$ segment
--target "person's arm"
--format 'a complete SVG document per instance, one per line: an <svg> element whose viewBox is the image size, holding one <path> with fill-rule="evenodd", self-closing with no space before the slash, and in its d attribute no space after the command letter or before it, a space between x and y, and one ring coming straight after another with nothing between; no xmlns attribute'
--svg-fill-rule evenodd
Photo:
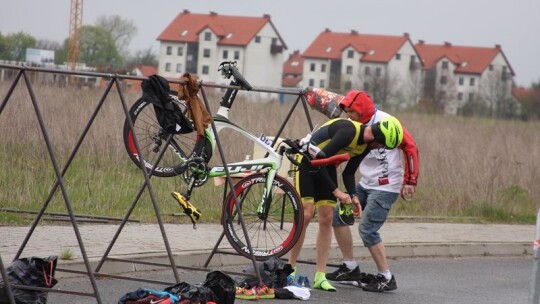
<svg viewBox="0 0 540 304"><path fill-rule="evenodd" d="M404 160L404 178L402 187L400 192L403 199L408 200L412 200L415 194L419 171L419 162L417 145L407 129L403 127L404 136L402 143L399 147L403 152Z"/></svg>
<svg viewBox="0 0 540 304"><path fill-rule="evenodd" d="M403 127L403 134L404 132L403 140L399 148L403 151L404 159L404 185L411 185L416 186L419 172L419 162L417 145L407 129Z"/></svg>

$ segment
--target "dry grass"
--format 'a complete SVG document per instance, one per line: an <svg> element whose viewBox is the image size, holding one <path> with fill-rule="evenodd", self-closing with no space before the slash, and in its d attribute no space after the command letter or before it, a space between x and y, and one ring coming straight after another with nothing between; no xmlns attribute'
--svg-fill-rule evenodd
<svg viewBox="0 0 540 304"><path fill-rule="evenodd" d="M420 152L420 175L416 198L413 203L399 202L393 210L393 215L430 215L477 216L488 222L534 222L536 212L540 206L540 187L534 184L539 180L540 138L537 133L540 123L442 116L408 113L394 113L416 138ZM144 180L143 175L129 160L123 146L122 129L125 116L117 92L111 91L65 177L67 193L76 213L105 215L122 217L132 203ZM13 208L37 210L41 208L55 180L54 170L25 84L20 83L0 116L0 208ZM38 104L60 168L63 167L104 91L82 89L33 86ZM271 136L276 134L290 109L291 103L282 104L274 101L263 103L246 102L244 98L239 98L230 114L231 120L257 135L261 133ZM193 200L202 210L207 220L219 220L223 188L214 186L210 183L194 191ZM184 184L181 178L152 178L152 184L161 212L167 214L181 212L169 195L171 190L182 188ZM220 136L228 163L252 152L253 144L236 135L225 132ZM282 136L296 138L304 136L309 130L307 120L300 103L283 131ZM135 210L135 216L144 220L156 219L146 192ZM61 192L58 190L47 211L66 211ZM0 225L21 220L11 214L0 213ZM315 126L327 119L317 112L309 110ZM211 95L211 113L217 109L220 97ZM0 83L0 97L5 98L9 83ZM127 95L128 107L137 99L138 95ZM216 151L213 162L221 160Z"/></svg>

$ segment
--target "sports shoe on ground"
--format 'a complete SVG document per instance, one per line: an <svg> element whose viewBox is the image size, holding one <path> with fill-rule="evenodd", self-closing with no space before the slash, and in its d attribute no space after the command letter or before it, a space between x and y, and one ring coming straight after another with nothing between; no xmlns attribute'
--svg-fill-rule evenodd
<svg viewBox="0 0 540 304"><path fill-rule="evenodd" d="M326 273L326 278L331 281L334 281L339 282L345 284L350 284L355 285L352 283L355 283L361 280L361 275L360 271L359 266L352 270L349 269L345 263L343 263L343 264L339 266L337 270L331 273Z"/></svg>
<svg viewBox="0 0 540 304"><path fill-rule="evenodd" d="M330 284L330 282L326 279L325 274L324 272L316 272L313 287L314 289L318 289L328 291L335 292L336 288Z"/></svg>
<svg viewBox="0 0 540 304"><path fill-rule="evenodd" d="M263 284L256 288L258 298L261 299L274 299L275 297L275 291L273 287L269 287L264 284Z"/></svg>
<svg viewBox="0 0 540 304"><path fill-rule="evenodd" d="M353 210L354 205L352 203L348 204L338 202L338 212L339 218L342 223L351 226L349 225L354 225L355 221Z"/></svg>
<svg viewBox="0 0 540 304"><path fill-rule="evenodd" d="M255 287L250 287L246 285L243 287L236 287L236 290L235 297L239 299L250 300L258 300L259 297L257 293L257 288Z"/></svg>
<svg viewBox="0 0 540 304"><path fill-rule="evenodd" d="M384 275L380 274L377 274L377 275L370 283L363 286L362 287L363 290L373 292L382 292L396 290L397 286L396 281L394 275L392 275L391 279L387 280Z"/></svg>

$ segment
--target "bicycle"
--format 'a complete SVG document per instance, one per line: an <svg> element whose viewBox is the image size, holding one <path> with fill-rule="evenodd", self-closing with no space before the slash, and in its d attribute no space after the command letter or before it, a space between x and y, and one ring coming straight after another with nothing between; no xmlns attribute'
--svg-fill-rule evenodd
<svg viewBox="0 0 540 304"><path fill-rule="evenodd" d="M222 223L224 233L234 250L245 257L252 258L241 224L237 207L241 209L243 221L248 232L253 255L258 260L263 260L284 255L293 247L300 236L303 225L303 209L300 197L295 188L287 179L276 173L281 166L284 154L293 164L295 153L306 153L290 139L285 139L275 149L264 133L258 137L229 121L228 115L239 89L252 90L251 86L239 72L235 62L222 62L218 69L226 79L232 79L221 101L217 113L213 118L216 132L228 128L239 133L266 151L266 157L227 164L227 169L231 175L240 173L253 172L237 182L224 200L222 211ZM154 176L169 177L182 175L188 185L187 192L182 194L177 192L171 193L190 217L194 226L200 215L189 201L193 188L202 186L209 178L226 176L225 166L208 167L208 162L212 157L216 144L216 136L211 126L206 129L204 136L193 136L193 133L174 135L168 146L163 145L169 136L159 125L150 103L139 100L130 108L130 115L142 152L136 152L133 135L127 120L124 126L124 142L129 155L133 162L140 167L139 157L143 157L144 167L149 171L154 167ZM159 165L155 166L155 159L163 150L167 149L161 160ZM186 104L177 98L175 102L181 109L186 110ZM317 160L316 164L323 165L332 159ZM232 190L238 199L236 205Z"/></svg>

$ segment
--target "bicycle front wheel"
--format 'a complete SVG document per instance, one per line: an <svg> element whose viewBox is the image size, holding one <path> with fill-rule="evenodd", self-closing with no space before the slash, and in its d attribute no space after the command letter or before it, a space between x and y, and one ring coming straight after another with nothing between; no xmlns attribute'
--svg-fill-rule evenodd
<svg viewBox="0 0 540 304"><path fill-rule="evenodd" d="M137 166L142 167L138 157L142 157L145 167L149 172L155 164L160 153L165 149L163 156L153 174L160 177L172 177L183 173L186 169L185 162L192 154L201 155L202 150L205 146L206 138L202 137L198 137L196 132L192 132L187 134L178 134L174 135L169 145L165 145L169 134L162 129L159 124L156 117L153 105L140 98L131 108L129 112L133 124L135 135L138 141L141 151L137 152L133 133L126 118L123 131L124 144L130 158ZM183 111L188 111L184 104ZM182 108L183 105L178 105Z"/></svg>
<svg viewBox="0 0 540 304"><path fill-rule="evenodd" d="M234 186L234 190L239 200L236 205L232 192L229 193L224 203L222 218L222 223L226 237L234 249L240 254L248 258L251 257L237 207L241 210L243 219L252 248L254 257L259 261L263 261L273 257L280 257L287 253L296 243L302 231L303 223L303 208L300 197L292 184L282 177L276 175L272 187L272 198L267 205L267 212L258 212L265 193L266 173L255 173L245 177Z"/></svg>

